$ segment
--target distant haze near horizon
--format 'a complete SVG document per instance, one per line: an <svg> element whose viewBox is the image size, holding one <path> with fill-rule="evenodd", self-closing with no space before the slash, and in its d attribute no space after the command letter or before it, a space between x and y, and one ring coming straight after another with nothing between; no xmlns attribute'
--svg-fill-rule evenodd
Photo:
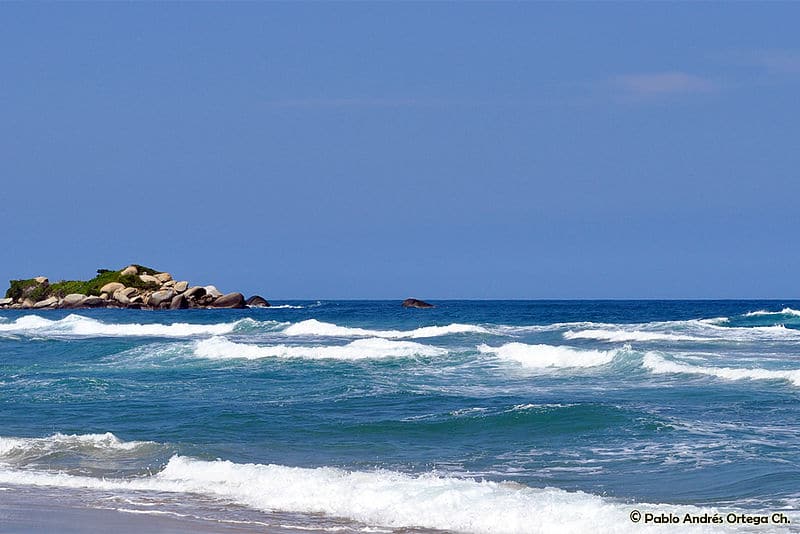
<svg viewBox="0 0 800 534"><path fill-rule="evenodd" d="M0 5L0 214L0 280L41 275L56 279L90 279L98 268L118 269L134 262L169 271L179 278L274 299L371 299L415 297L426 299L800 298L798 230L800 226L800 45L798 4L485 4L272 4L4 4Z"/></svg>

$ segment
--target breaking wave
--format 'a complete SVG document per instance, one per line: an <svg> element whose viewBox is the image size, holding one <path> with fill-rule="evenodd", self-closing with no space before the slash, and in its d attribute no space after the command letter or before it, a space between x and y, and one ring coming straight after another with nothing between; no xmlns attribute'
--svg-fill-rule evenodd
<svg viewBox="0 0 800 534"><path fill-rule="evenodd" d="M259 464L240 464L224 460L206 461L175 455L157 474L130 478L93 477L40 470L20 469L0 463L0 483L96 490L118 493L134 492L191 493L235 503L266 512L277 511L310 514L321 514L389 528L422 528L491 534L498 533L526 533L641 532L642 526L629 522L628 515L634 507L642 511L703 514L718 512L713 509L679 505L628 504L579 491L567 491L555 488L535 488L513 483L462 478L431 473L411 475L389 470L351 471L333 467L307 468ZM136 447L136 442L127 445L108 434L69 437L80 442ZM692 532L738 531L729 525L714 525L712 531L704 525L693 525ZM15 443L24 443L25 438L3 438ZM60 443L57 435L43 440Z"/></svg>
<svg viewBox="0 0 800 534"><path fill-rule="evenodd" d="M485 354L494 354L502 359L518 362L525 367L537 368L592 367L610 364L618 351L585 350L562 346L553 346L541 344L531 345L515 342L494 347L484 344L478 345L478 351Z"/></svg>
<svg viewBox="0 0 800 534"><path fill-rule="evenodd" d="M248 318L228 323L206 324L176 323L167 324L153 323L107 323L91 318L75 314L71 314L64 318L57 320L51 320L35 315L28 315L21 317L10 323L0 323L0 333L42 337L185 337L208 335L220 335L233 332L239 328L256 325L258 322Z"/></svg>
<svg viewBox="0 0 800 534"><path fill-rule="evenodd" d="M292 346L283 344L263 346L233 342L223 337L214 337L195 342L194 353L197 357L212 359L245 359L280 358L325 359L352 360L421 356L438 356L448 353L445 349L407 341L394 341L381 338L372 338L360 339L341 346Z"/></svg>
<svg viewBox="0 0 800 534"><path fill-rule="evenodd" d="M395 330L375 330L340 326L335 324L323 322L313 319L309 319L291 325L282 332L290 336L313 336L336 337L372 337L392 339L402 339L423 338L443 336L452 334L475 333L491 333L486 328L476 325L454 323L446 326L429 326L407 331Z"/></svg>
<svg viewBox="0 0 800 534"><path fill-rule="evenodd" d="M796 386L800 386L800 369L786 370L774 370L754 368L708 367L693 365L666 359L656 353L648 353L643 356L642 366L655 374L691 374L712 376L728 380L787 380Z"/></svg>
<svg viewBox="0 0 800 534"><path fill-rule="evenodd" d="M800 316L800 310L796 310L789 307L786 307L779 311L773 311L761 310L745 313L743 317L755 317L762 316L779 315Z"/></svg>
<svg viewBox="0 0 800 534"><path fill-rule="evenodd" d="M47 452L62 452L66 450L117 450L130 451L145 445L153 444L153 442L137 441L121 441L113 434L108 432L103 434L81 434L83 435L57 433L49 437L43 438L34 438L0 437L0 458L13 455L17 453L27 453L33 451L38 453Z"/></svg>
<svg viewBox="0 0 800 534"><path fill-rule="evenodd" d="M637 330L607 329L588 329L577 331L569 330L563 334L564 338L571 340L578 339L592 339L613 342L625 342L640 341L644 342L653 341L705 341L707 338L678 334Z"/></svg>

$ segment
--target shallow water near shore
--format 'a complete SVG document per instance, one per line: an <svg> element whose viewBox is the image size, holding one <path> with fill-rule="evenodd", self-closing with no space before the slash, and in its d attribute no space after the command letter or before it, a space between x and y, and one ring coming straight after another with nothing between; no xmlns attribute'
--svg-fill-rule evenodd
<svg viewBox="0 0 800 534"><path fill-rule="evenodd" d="M156 530L256 531L427 532L636 532L647 528L628 519L632 510L682 514L784 512L793 522L788 525L690 525L687 531L799 531L800 487L800 301L443 301L431 310L402 309L397 301L287 302L267 309L154 311L115 310L3 311L0 315L0 512L23 532L26 523L8 510L47 508L47 502L69 503L53 512L66 518L90 509L89 521L111 521L105 512L150 517Z"/></svg>

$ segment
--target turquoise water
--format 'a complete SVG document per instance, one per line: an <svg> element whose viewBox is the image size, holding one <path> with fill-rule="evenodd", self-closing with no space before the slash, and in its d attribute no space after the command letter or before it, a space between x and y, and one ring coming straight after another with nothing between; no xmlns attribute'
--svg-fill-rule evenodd
<svg viewBox="0 0 800 534"><path fill-rule="evenodd" d="M382 531L411 528L473 532L640 531L627 517L632 509L693 513L702 509L748 513L783 511L800 522L800 303L741 301L526 302L446 301L433 310L404 310L397 302L293 302L271 309L162 311L93 310L1 313L0 327L0 486L7 488L47 487L93 506L251 522L255 525ZM792 526L761 526L756 531L788 531Z"/></svg>

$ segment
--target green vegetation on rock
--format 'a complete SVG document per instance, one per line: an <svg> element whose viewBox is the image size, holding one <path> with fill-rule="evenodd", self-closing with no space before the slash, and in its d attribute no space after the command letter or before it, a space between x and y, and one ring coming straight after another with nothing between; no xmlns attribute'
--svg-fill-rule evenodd
<svg viewBox="0 0 800 534"><path fill-rule="evenodd" d="M160 286L156 283L142 281L138 275L122 275L121 270L115 271L104 269L98 269L98 275L87 281L62 281L50 284L39 284L35 279L15 280L10 280L10 286L6 293L7 298L12 298L16 300L27 297L36 302L54 296L61 298L73 293L96 296L100 295L100 289L105 285L112 282L119 282L126 286L144 290L157 290ZM157 274L161 272L145 266L136 265L139 274Z"/></svg>
<svg viewBox="0 0 800 534"><path fill-rule="evenodd" d="M36 302L42 298L46 298L46 284L40 284L34 279L24 279L22 280L11 280L9 289L6 292L5 297L19 300L27 297Z"/></svg>

